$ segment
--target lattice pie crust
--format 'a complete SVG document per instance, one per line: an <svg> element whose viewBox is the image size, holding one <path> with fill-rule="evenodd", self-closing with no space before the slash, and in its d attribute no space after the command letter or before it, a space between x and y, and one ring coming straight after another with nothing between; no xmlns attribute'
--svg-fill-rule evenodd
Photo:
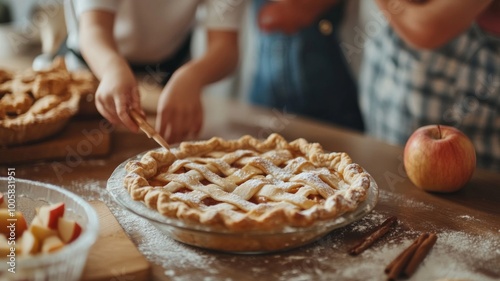
<svg viewBox="0 0 500 281"><path fill-rule="evenodd" d="M138 161L129 161L126 166L127 174L124 183L133 199L143 201L148 206L169 217L180 219L186 222L219 227L230 230L279 230L288 226L297 227L308 226L319 220L326 220L336 218L346 212L354 210L365 200L370 183L370 176L345 153L326 153L318 143L309 143L302 138L289 143L278 134L273 134L263 141L247 136L234 140L226 140L219 138L213 138L207 141L181 143L179 147L170 151L156 150L148 152Z"/></svg>

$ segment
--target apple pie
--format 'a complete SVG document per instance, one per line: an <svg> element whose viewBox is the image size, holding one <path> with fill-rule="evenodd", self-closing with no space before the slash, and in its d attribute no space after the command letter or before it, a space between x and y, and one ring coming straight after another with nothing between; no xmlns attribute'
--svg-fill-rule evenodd
<svg viewBox="0 0 500 281"><path fill-rule="evenodd" d="M72 78L71 86L74 91L80 95L80 100L78 112L78 115L91 116L100 116L95 105L95 95L99 82L92 72L85 70L79 70L77 71L71 72L71 80Z"/></svg>
<svg viewBox="0 0 500 281"><path fill-rule="evenodd" d="M0 145L13 145L26 143L42 139L61 131L71 117L77 113L81 94L89 90L87 84L82 82L80 78L69 72L66 68L62 59L56 59L50 69L39 71L27 70L19 72L12 72L0 69Z"/></svg>
<svg viewBox="0 0 500 281"><path fill-rule="evenodd" d="M236 140L225 140L217 137L206 141L183 142L177 148L169 150L155 150L147 152L138 160L131 160L125 165L126 174L124 183L132 199L143 202L149 207L168 217L180 220L189 225L203 225L233 231L261 230L263 231L284 229L288 227L308 227L316 222L334 219L347 212L355 210L366 198L370 187L370 176L345 153L339 152L328 153L317 143L309 143L303 139L288 142L279 134L272 134L265 141L248 136L244 136Z"/></svg>

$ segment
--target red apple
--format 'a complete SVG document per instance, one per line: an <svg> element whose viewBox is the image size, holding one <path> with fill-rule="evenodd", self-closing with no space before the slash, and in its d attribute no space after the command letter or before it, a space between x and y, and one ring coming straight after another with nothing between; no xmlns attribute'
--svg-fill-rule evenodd
<svg viewBox="0 0 500 281"><path fill-rule="evenodd" d="M15 228L15 232L16 238L20 238L23 233L28 227L25 219L23 215L20 211L11 212L7 209L0 209L0 233L3 233L5 236L10 237L10 230ZM9 227L12 226L12 228Z"/></svg>
<svg viewBox="0 0 500 281"><path fill-rule="evenodd" d="M28 229L39 241L43 241L48 237L57 235L57 234L56 230L51 229L45 226L41 223L39 219L37 220L38 217L35 217Z"/></svg>
<svg viewBox="0 0 500 281"><path fill-rule="evenodd" d="M69 243L75 240L80 234L82 230L80 226L76 221L63 218L59 218L58 223L58 230L59 236L64 243Z"/></svg>
<svg viewBox="0 0 500 281"><path fill-rule="evenodd" d="M453 127L436 125L428 125L418 129L411 135L406 144L404 151L404 165L409 178L418 187L426 191L439 192L453 192L459 190L469 181L473 174L476 166L476 156L474 146L468 137L459 130Z"/></svg>
<svg viewBox="0 0 500 281"><path fill-rule="evenodd" d="M29 231L25 231L22 236L21 243L22 254L25 255L30 255L38 253L40 249L40 244L38 239Z"/></svg>
<svg viewBox="0 0 500 281"><path fill-rule="evenodd" d="M39 212L38 210L38 215L43 225L50 228L55 230L57 229L58 219L64 215L65 206L63 202L59 203L40 207Z"/></svg>
<svg viewBox="0 0 500 281"><path fill-rule="evenodd" d="M7 207L7 203L5 199L5 195L1 192L0 193L0 209L4 209L4 208L6 209Z"/></svg>
<svg viewBox="0 0 500 281"><path fill-rule="evenodd" d="M47 238L43 241L43 242L41 250L42 253L48 253L56 251L64 247L64 244L59 237L55 236L51 236Z"/></svg>

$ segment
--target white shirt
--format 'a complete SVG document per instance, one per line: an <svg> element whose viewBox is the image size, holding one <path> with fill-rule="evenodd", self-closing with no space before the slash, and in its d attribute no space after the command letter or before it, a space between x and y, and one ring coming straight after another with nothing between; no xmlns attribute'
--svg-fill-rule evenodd
<svg viewBox="0 0 500 281"><path fill-rule="evenodd" d="M205 4L205 12L202 24L208 29L238 30L244 7L244 0L223 1L219 0L72 0L66 0L65 6L68 31L67 47L79 52L78 20L81 14L91 10L102 10L115 13L114 36L120 53L132 63L154 63L168 58L175 54L189 35L195 23L197 7L201 4Z"/></svg>

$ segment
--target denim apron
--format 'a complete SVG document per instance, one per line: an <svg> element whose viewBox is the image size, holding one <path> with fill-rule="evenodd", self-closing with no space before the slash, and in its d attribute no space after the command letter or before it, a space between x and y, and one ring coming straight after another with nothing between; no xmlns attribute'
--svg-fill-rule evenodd
<svg viewBox="0 0 500 281"><path fill-rule="evenodd" d="M255 104L278 109L287 113L296 114L362 131L364 127L358 103L356 84L350 72L340 46L339 37L339 27L344 9L344 1L327 11L312 24L293 35L288 35L276 32L270 33L261 32L257 27L259 39L257 63L249 96L250 101ZM260 8L270 2L266 0L253 0L253 12L255 25Z"/></svg>

